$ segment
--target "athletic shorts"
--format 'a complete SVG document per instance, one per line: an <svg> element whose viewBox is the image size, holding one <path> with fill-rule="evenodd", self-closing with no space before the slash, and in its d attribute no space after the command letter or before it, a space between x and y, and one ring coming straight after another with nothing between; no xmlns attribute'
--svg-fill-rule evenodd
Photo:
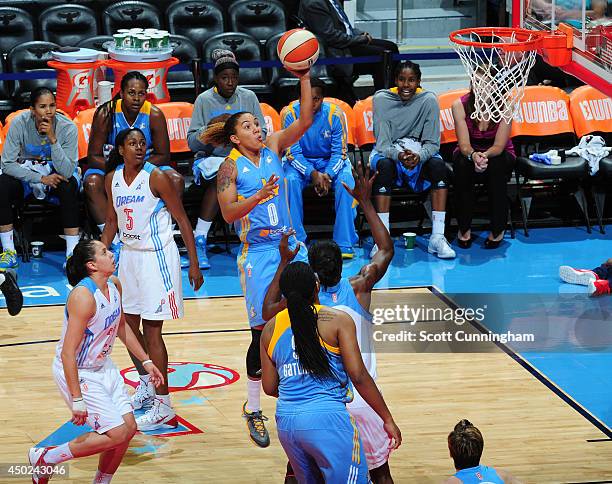
<svg viewBox="0 0 612 484"><path fill-rule="evenodd" d="M254 247L243 243L237 262L243 294L245 298L250 327L256 327L264 324L268 321L263 320L262 315L263 302L270 284L280 263L280 256L278 245L265 243ZM308 263L308 253L305 245L300 243L300 249L293 262L300 261ZM289 247L295 248L297 240L293 236Z"/></svg>
<svg viewBox="0 0 612 484"><path fill-rule="evenodd" d="M122 301L124 313L136 315L140 315L142 319L163 321L182 318L184 313L183 304L181 268L178 249L175 243L172 241L160 251L134 250L123 244L120 257L118 274L122 287Z"/></svg>
<svg viewBox="0 0 612 484"><path fill-rule="evenodd" d="M122 377L113 362L108 357L105 363L100 369L89 369L79 368L78 373L80 388L88 413L86 422L97 434L103 434L112 429L124 424L123 416L133 412L129 397ZM54 378L61 394L71 411L73 398L68 388L66 381L62 364L59 359L55 357L53 367Z"/></svg>
<svg viewBox="0 0 612 484"><path fill-rule="evenodd" d="M290 416L276 415L277 429L279 440L290 462L298 482L303 483L341 483L356 484L369 482L367 464L355 422L346 410L333 412L304 413Z"/></svg>
<svg viewBox="0 0 612 484"><path fill-rule="evenodd" d="M384 429L382 420L378 415L368 404L357 406L350 404L346 408L354 419L357 426L362 443L369 471L384 465L389 460L391 440Z"/></svg>

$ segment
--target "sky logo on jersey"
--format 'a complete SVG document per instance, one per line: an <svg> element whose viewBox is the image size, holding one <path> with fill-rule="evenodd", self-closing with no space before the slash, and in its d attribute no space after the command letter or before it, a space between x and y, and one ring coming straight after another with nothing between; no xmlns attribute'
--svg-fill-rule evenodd
<svg viewBox="0 0 612 484"><path fill-rule="evenodd" d="M129 196L118 196L117 195L115 204L117 208L122 206L125 205L136 203L141 203L143 202L145 197L141 195L139 196L131 195L127 195Z"/></svg>

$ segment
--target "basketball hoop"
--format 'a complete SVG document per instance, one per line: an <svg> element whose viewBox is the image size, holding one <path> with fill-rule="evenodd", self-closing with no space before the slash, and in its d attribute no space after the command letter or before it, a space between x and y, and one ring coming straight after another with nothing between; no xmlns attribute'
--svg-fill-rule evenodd
<svg viewBox="0 0 612 484"><path fill-rule="evenodd" d="M470 118L478 120L499 123L502 119L508 123L512 120L523 96L529 72L535 62L535 54L540 49L543 35L541 32L515 28L483 27L485 28L468 28L455 31L450 34L450 39L464 66L471 80L472 89L475 95L475 109Z"/></svg>

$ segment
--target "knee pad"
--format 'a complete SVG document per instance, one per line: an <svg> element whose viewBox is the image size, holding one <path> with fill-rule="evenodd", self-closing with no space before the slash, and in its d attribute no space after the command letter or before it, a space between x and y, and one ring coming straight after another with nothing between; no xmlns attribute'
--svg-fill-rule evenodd
<svg viewBox="0 0 612 484"><path fill-rule="evenodd" d="M441 189L448 188L450 179L450 175L449 170L444 161L440 158L436 157L433 157L428 160L429 168L429 180L432 184L432 189Z"/></svg>
<svg viewBox="0 0 612 484"><path fill-rule="evenodd" d="M261 330L251 329L252 340L249 347L247 352L246 359L247 375L252 378L261 378L261 370L260 347L260 340L262 332Z"/></svg>

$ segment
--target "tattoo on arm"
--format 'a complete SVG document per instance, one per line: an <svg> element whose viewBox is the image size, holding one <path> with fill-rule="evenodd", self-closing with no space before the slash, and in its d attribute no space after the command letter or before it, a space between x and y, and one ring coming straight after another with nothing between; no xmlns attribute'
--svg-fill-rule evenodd
<svg viewBox="0 0 612 484"><path fill-rule="evenodd" d="M228 158L221 165L218 171L217 178L217 193L221 193L227 189L232 183L235 183L235 179L232 176L235 170L235 161Z"/></svg>

